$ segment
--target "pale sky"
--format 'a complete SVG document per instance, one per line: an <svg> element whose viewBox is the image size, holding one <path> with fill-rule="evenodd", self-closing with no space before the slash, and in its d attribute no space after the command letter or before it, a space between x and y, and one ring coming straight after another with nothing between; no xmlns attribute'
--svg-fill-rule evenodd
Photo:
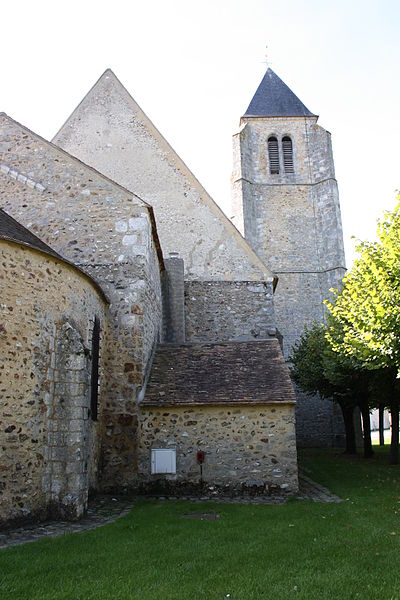
<svg viewBox="0 0 400 600"><path fill-rule="evenodd" d="M265 71L266 45L269 64L310 110L320 116L319 123L332 133L334 155L341 202L348 265L353 257L351 235L367 240L374 237L377 217L395 205L395 190L400 188L398 141L400 137L399 101L400 97L399 67L400 61L400 3L396 0L286 0L282 2L275 0L128 0L71 0L67 2L14 0L2 3L0 44L2 60L0 109L45 138L51 139L90 88L108 66L112 69L148 116L226 213L230 217L231 138Z"/></svg>

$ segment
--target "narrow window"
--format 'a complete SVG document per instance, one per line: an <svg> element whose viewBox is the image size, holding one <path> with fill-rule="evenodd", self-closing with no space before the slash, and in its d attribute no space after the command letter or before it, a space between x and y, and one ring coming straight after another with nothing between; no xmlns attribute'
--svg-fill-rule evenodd
<svg viewBox="0 0 400 600"><path fill-rule="evenodd" d="M98 415L98 389L99 367L99 359L100 337L100 322L97 315L94 320L93 332L92 337L92 358L91 381L91 402L90 409L91 418L93 421L97 421Z"/></svg>
<svg viewBox="0 0 400 600"><path fill-rule="evenodd" d="M268 142L268 150L270 170L270 174L279 174L279 158L278 141L276 137L269 137Z"/></svg>
<svg viewBox="0 0 400 600"><path fill-rule="evenodd" d="M285 173L294 173L293 158L293 152L292 141L289 136L282 137L282 147L283 153L284 169Z"/></svg>

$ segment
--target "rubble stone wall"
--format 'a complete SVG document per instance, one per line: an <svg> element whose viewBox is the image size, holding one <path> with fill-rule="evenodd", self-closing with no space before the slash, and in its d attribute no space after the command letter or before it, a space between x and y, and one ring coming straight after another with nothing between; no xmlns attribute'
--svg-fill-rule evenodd
<svg viewBox="0 0 400 600"><path fill-rule="evenodd" d="M112 72L107 71L90 91L54 138L56 144L140 196L154 208L160 240L164 255L178 251L184 261L185 279L221 280L264 280L268 273L268 265L264 266L224 214L117 79Z"/></svg>
<svg viewBox="0 0 400 600"><path fill-rule="evenodd" d="M136 475L137 456L136 430L137 426L137 403L144 386L155 347L160 338L162 317L160 272L163 267L151 209L138 197L43 139L3 115L0 119L0 205L12 216L64 257L80 267L100 283L110 301L110 332L106 368L108 385L104 411L106 416L103 450L104 468L102 474L104 486L124 485L132 482Z"/></svg>
<svg viewBox="0 0 400 600"><path fill-rule="evenodd" d="M141 480L147 482L149 488L167 483L173 488L200 483L200 469L197 463L197 450L204 450L203 480L207 485L237 491L249 488L263 489L264 493L283 492L294 492L298 489L295 429L295 407L289 403L252 406L200 406L186 407L180 406L157 408L145 407L141 408L139 467ZM151 448L165 448L176 449L176 475L151 475Z"/></svg>
<svg viewBox="0 0 400 600"><path fill-rule="evenodd" d="M45 516L51 508L58 513L76 517L82 514L86 506L89 487L96 488L99 482L99 468L102 424L104 413L105 381L103 365L106 359L107 337L106 304L97 287L81 272L61 260L17 243L0 240L1 276L0 337L0 470L0 522L37 515ZM101 326L98 420L93 422L89 417L90 399L91 339L95 315L99 318Z"/></svg>
<svg viewBox="0 0 400 600"><path fill-rule="evenodd" d="M265 339L276 334L272 280L265 282L245 282L185 281L185 321L186 341L191 342L225 341L232 340L242 341L256 339Z"/></svg>

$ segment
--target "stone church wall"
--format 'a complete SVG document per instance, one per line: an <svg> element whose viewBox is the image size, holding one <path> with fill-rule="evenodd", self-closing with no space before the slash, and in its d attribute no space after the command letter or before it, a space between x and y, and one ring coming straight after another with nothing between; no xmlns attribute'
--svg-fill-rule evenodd
<svg viewBox="0 0 400 600"><path fill-rule="evenodd" d="M164 336L163 341L170 343L185 343L185 325L184 278L184 262L176 253L164 260L166 270L165 285L163 300L163 307L164 311L163 320L163 332Z"/></svg>
<svg viewBox="0 0 400 600"><path fill-rule="evenodd" d="M102 485L109 486L131 483L136 479L137 453L136 433L137 427L137 402L144 387L152 353L161 335L161 275L163 265L152 209L135 195L3 115L0 118L0 175L2 182L0 193L0 205L12 216L66 258L84 270L99 282L110 300L110 332L106 365L108 385L104 411L106 428L104 437Z"/></svg>
<svg viewBox="0 0 400 600"><path fill-rule="evenodd" d="M284 271L317 271L345 266L344 252L338 193L334 170L330 134L316 123L316 116L305 119L289 118L262 118L243 124L239 133L234 136L233 188L240 191L235 194L234 222L243 219L245 236L257 253L270 267L273 273ZM292 175L284 173L281 155L281 171L279 175L269 173L268 160L268 137L275 134L279 139L289 134L292 140L295 171ZM240 214L240 200L242 193L243 215Z"/></svg>
<svg viewBox="0 0 400 600"><path fill-rule="evenodd" d="M273 298L272 281L267 282L237 281L230 282L198 281L185 281L185 321L186 341L193 342L238 340L265 339L276 334Z"/></svg>
<svg viewBox="0 0 400 600"><path fill-rule="evenodd" d="M244 232L246 238L259 256L278 278L274 301L277 329L282 336L285 359L289 357L293 345L303 333L305 326L324 321L325 313L323 302L330 294L330 287L337 287L345 273L345 263L338 191L335 176L330 134L317 124L317 117L298 118L290 117L250 118L243 117L239 133L234 136L233 201L234 221ZM343 427L333 413L333 403L298 395L296 428L299 445L331 445L343 437ZM284 173L280 140L288 134L293 142L294 173ZM271 134L277 137L280 156L280 174L270 174L268 159L268 139Z"/></svg>
<svg viewBox="0 0 400 600"><path fill-rule="evenodd" d="M146 482L145 489L169 487L176 490L198 485L200 481L200 470L196 459L198 450L204 450L203 480L207 486L215 486L223 491L240 491L252 488L269 493L296 492L298 488L296 442L294 426L294 405L280 405L238 406L206 406L159 408L145 407L141 408L139 466L141 481ZM176 475L151 475L151 448L176 448Z"/></svg>
<svg viewBox="0 0 400 600"><path fill-rule="evenodd" d="M101 437L105 395L104 363L107 341L106 304L99 291L87 277L61 260L16 243L0 240L1 276L0 339L0 447L0 521L25 518L35 515L44 516L55 507L58 515L80 516L87 505L88 489L98 487ZM97 421L91 420L89 413L90 403L91 341L95 315L99 318L101 326L100 380Z"/></svg>
<svg viewBox="0 0 400 600"><path fill-rule="evenodd" d="M256 255L225 215L140 108L112 72L107 70L79 105L55 137L54 142L65 150L140 196L154 208L162 250L165 257L171 252L179 252L185 266L185 280L265 280L269 275L268 265L263 265Z"/></svg>

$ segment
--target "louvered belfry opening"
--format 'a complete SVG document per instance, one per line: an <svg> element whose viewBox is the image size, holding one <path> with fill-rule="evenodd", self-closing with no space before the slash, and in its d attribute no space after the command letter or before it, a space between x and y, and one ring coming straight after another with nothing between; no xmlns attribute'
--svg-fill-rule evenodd
<svg viewBox="0 0 400 600"><path fill-rule="evenodd" d="M282 147L283 153L284 169L285 173L294 173L293 156L293 150L292 141L289 136L282 137Z"/></svg>
<svg viewBox="0 0 400 600"><path fill-rule="evenodd" d="M92 339L92 358L91 381L91 392L90 413L92 421L97 421L98 415L98 405L99 363L100 341L100 322L97 315L94 320Z"/></svg>
<svg viewBox="0 0 400 600"><path fill-rule="evenodd" d="M279 174L279 154L278 141L276 137L272 136L268 138L268 154L269 158L270 174Z"/></svg>

